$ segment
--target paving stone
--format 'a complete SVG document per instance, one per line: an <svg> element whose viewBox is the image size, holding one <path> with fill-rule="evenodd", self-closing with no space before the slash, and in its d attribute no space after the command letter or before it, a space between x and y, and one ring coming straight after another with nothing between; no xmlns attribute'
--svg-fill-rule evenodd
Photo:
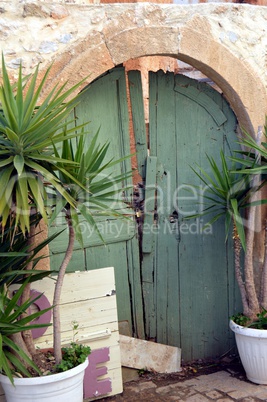
<svg viewBox="0 0 267 402"><path fill-rule="evenodd" d="M196 392L192 389L188 389L184 391L184 395L183 397L186 402L190 396L196 395ZM199 395L198 393L197 395Z"/></svg>
<svg viewBox="0 0 267 402"><path fill-rule="evenodd" d="M188 389L191 387L187 387L189 386L183 382L178 382L174 384L170 384L170 387L174 389L177 389L179 392L185 390L183 389Z"/></svg>
<svg viewBox="0 0 267 402"><path fill-rule="evenodd" d="M255 391L254 396L256 396L259 400L264 401L266 402L267 400L267 387L265 386L258 386L257 390Z"/></svg>
<svg viewBox="0 0 267 402"><path fill-rule="evenodd" d="M127 390L130 394L132 392L139 393L140 391L139 385L138 387L134 385L133 386L129 386L128 385Z"/></svg>
<svg viewBox="0 0 267 402"><path fill-rule="evenodd" d="M99 402L187 402L209 402L213 401L220 402L267 402L267 386L263 385L257 385L231 376L231 374L225 371L221 371L214 373L193 378L183 381L179 381L170 384L158 386L151 380L131 382L128 386L126 383L123 394L112 397L99 400Z"/></svg>
<svg viewBox="0 0 267 402"><path fill-rule="evenodd" d="M152 383L154 382L148 381L146 382L140 383L140 386L139 384L140 391L146 390L150 389L157 388L156 384Z"/></svg>
<svg viewBox="0 0 267 402"><path fill-rule="evenodd" d="M206 393L206 395L210 398L214 400L218 400L219 398L223 396L221 393L216 390L212 390L212 391Z"/></svg>
<svg viewBox="0 0 267 402"><path fill-rule="evenodd" d="M255 398L251 397L245 397L247 398L243 398L242 401L243 402L255 402L256 401ZM258 399L257 400L258 402Z"/></svg>
<svg viewBox="0 0 267 402"><path fill-rule="evenodd" d="M176 388L176 390L173 386L172 389L171 395L177 395L181 397L182 398L188 397L196 394L195 390L187 387L181 388Z"/></svg>
<svg viewBox="0 0 267 402"><path fill-rule="evenodd" d="M187 384L184 383L186 382L177 382L179 383L170 384L170 387L175 389L178 388L182 389L184 388L188 388Z"/></svg>
<svg viewBox="0 0 267 402"><path fill-rule="evenodd" d="M192 396L191 396L185 400L188 402L206 402L210 401L209 399L204 396L200 394L196 394Z"/></svg>
<svg viewBox="0 0 267 402"><path fill-rule="evenodd" d="M242 381L231 376L228 372L221 371L208 375L204 375L185 381L184 384L192 386L197 391L202 393L211 391L215 389L220 392L225 393L232 397L232 393L240 392L244 391L246 396L250 395L254 396L258 390L258 386L254 384L247 382ZM245 383L245 388L243 387Z"/></svg>
<svg viewBox="0 0 267 402"><path fill-rule="evenodd" d="M156 391L156 393L163 394L168 394L172 389L170 385L166 385L168 386L159 387Z"/></svg>
<svg viewBox="0 0 267 402"><path fill-rule="evenodd" d="M245 398L247 396L247 392L245 391L237 390L235 391L229 392L228 394L232 399L237 400Z"/></svg>
<svg viewBox="0 0 267 402"><path fill-rule="evenodd" d="M221 402L233 402L233 399L227 398L228 397L224 398L226 397L222 398L221 398L216 401ZM243 400L241 401L243 402Z"/></svg>

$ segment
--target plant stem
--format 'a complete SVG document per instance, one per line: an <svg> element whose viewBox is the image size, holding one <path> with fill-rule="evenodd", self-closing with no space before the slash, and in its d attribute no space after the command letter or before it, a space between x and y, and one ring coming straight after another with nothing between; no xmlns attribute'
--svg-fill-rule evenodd
<svg viewBox="0 0 267 402"><path fill-rule="evenodd" d="M55 287L54 297L53 304L53 344L54 348L55 360L56 364L60 364L62 360L61 341L61 334L60 311L60 297L63 284L64 276L68 265L72 256L74 246L75 234L71 219L70 214L66 214L66 218L68 226L69 232L69 240L67 249L64 258L60 267Z"/></svg>
<svg viewBox="0 0 267 402"><path fill-rule="evenodd" d="M25 343L27 349L31 356L34 356L36 353L36 347L35 347L31 330L27 330L22 332L22 337ZM32 251L34 247L35 225L31 225L30 227L30 231L28 239L29 251L31 256L33 251ZM22 304L29 300L31 296L30 293L31 289L31 285L29 282L25 287L21 297L21 302ZM33 263L32 258L27 265L26 269L28 270L26 271L31 271L33 267ZM28 316L30 313L30 309L29 307L28 311L23 314L22 313L22 317Z"/></svg>
<svg viewBox="0 0 267 402"><path fill-rule="evenodd" d="M24 353L28 355L28 357L32 359L32 355L29 351L27 346L25 340L24 340L21 332L19 332L9 336L10 339L20 348L24 351ZM13 352L17 358L21 361L26 368L29 368L29 366L26 361L22 358L20 354L13 351Z"/></svg>
<svg viewBox="0 0 267 402"><path fill-rule="evenodd" d="M244 310L248 310L248 302L247 298L245 285L242 277L240 261L240 257L242 248L241 243L237 230L235 223L234 224L234 233L233 237L234 241L234 254L235 270L235 274L236 278L239 288L241 296L242 305Z"/></svg>
<svg viewBox="0 0 267 402"><path fill-rule="evenodd" d="M245 284L248 304L248 308L244 310L244 315L248 316L252 320L256 319L260 309L255 286L254 277L253 255L254 237L256 207L249 207L248 212L248 227L246 237L246 251L245 255L244 268Z"/></svg>
<svg viewBox="0 0 267 402"><path fill-rule="evenodd" d="M248 304L248 310L243 312L252 320L257 320L257 315L260 311L259 298L257 294L255 282L254 272L253 255L254 244L256 216L256 207L251 205L248 209L248 223L246 237L246 249L244 267L245 284L246 288ZM250 199L251 202L258 200L258 196L257 189L260 183L260 174L253 175L252 184L252 192L255 188L255 194L253 191ZM261 144L262 128L258 126L258 129L256 141L259 146ZM259 151L255 150L255 160L259 165L261 161Z"/></svg>
<svg viewBox="0 0 267 402"><path fill-rule="evenodd" d="M267 219L265 219L265 228L264 255L264 260L262 269L261 284L261 291L260 302L262 308L267 309Z"/></svg>

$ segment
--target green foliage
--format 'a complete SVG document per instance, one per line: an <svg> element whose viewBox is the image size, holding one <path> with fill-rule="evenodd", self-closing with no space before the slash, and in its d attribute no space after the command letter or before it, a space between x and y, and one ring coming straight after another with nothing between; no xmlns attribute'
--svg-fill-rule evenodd
<svg viewBox="0 0 267 402"><path fill-rule="evenodd" d="M6 227L11 211L15 223L15 227L19 226L24 235L30 227L30 218L31 208L35 207L47 223L47 214L46 203L50 191L55 189L65 199L74 206L73 200L60 181L55 172L61 169L57 158L53 153L53 147L61 143L63 139L79 136L78 131L83 125L75 128L75 124L67 127L65 121L70 112L77 103L77 98L67 102L67 98L80 86L81 82L64 92L66 84L59 87L54 87L39 107L37 104L40 94L47 80L50 68L46 72L40 84L37 86L38 66L33 75L24 80L22 76L22 67L20 66L18 81L12 86L9 79L3 56L2 58L2 83L0 87L0 169L0 216L2 216L2 227ZM71 162L65 161L65 165Z"/></svg>
<svg viewBox="0 0 267 402"><path fill-rule="evenodd" d="M236 323L238 325L243 326L247 326L250 320L249 317L246 316L241 313L238 313L238 314L231 316L230 319Z"/></svg>
<svg viewBox="0 0 267 402"><path fill-rule="evenodd" d="M66 371L72 368L77 366L85 361L90 353L91 353L91 349L89 346L78 344L75 340L76 335L78 334L79 324L77 321L72 321L71 326L72 324L73 336L73 340L70 345L70 346L63 348L62 347L63 356L62 360L60 364L56 366L56 372L61 372Z"/></svg>
<svg viewBox="0 0 267 402"><path fill-rule="evenodd" d="M246 147L249 151L238 152L243 155L242 159L237 157L232 159L238 163L242 161L243 168L239 173L246 174L250 174L256 175L258 174L263 175L267 175L267 115L263 133L266 141L260 141L262 138L255 139L245 131L243 131L243 136L239 143L242 147ZM260 136L261 138L261 133L259 132Z"/></svg>
<svg viewBox="0 0 267 402"><path fill-rule="evenodd" d="M209 172L198 166L198 170L192 167L192 169L202 182L208 187L203 195L200 185L199 192L205 200L204 204L205 208L201 213L186 218L189 219L194 217L212 214L212 217L209 222L211 224L224 215L225 219L226 239L231 229L231 222L233 222L237 230L243 249L246 250L246 241L245 230L243 220L243 212L246 207L266 204L267 200L252 201L252 196L262 188L266 181L267 165L267 142L259 143L247 133L243 131L243 137L238 142L242 148L246 147L249 151L235 151L236 156L226 159L222 150L220 153L220 164L216 162L213 158L207 155L209 166ZM265 125L265 137L267 141L267 125ZM255 180L258 176L259 180Z"/></svg>
<svg viewBox="0 0 267 402"><path fill-rule="evenodd" d="M26 269L30 261L33 263L33 268L30 273L30 282L37 281L52 273L44 270L39 271L35 269L38 262L43 258L44 258L40 252L43 248L56 238L62 231L58 232L36 245L34 247L29 254L28 236L23 234L19 229L14 227L14 223L11 218L7 221L7 225L2 229L0 237L0 290L4 285L9 286L13 283L22 283L25 275L29 276L29 271ZM40 221L41 217L39 214L32 214L30 218L30 225L37 226ZM0 229L1 227L1 218L0 216Z"/></svg>
<svg viewBox="0 0 267 402"><path fill-rule="evenodd" d="M92 349L88 346L78 344L74 342L72 342L69 347L62 348L63 356L61 363L57 366L56 370L57 372L61 372L66 371L72 368L77 366L82 363L86 360Z"/></svg>
<svg viewBox="0 0 267 402"><path fill-rule="evenodd" d="M249 324L249 328L250 327L258 329L267 329L267 310L263 308L261 312L257 314L257 321L255 321Z"/></svg>
<svg viewBox="0 0 267 402"><path fill-rule="evenodd" d="M79 325L80 324L76 321L72 321L71 326L72 324L73 338L73 343L75 340L75 338L78 333Z"/></svg>
<svg viewBox="0 0 267 402"><path fill-rule="evenodd" d="M149 373L149 371L145 368L141 368L143 369L139 369L138 372L137 370L139 377L145 376L144 375Z"/></svg>
<svg viewBox="0 0 267 402"><path fill-rule="evenodd" d="M211 157L207 156L209 164L209 170L207 171L198 166L198 171L193 168L193 170L206 187L204 192L200 185L200 194L206 202L206 208L200 212L197 216L209 214L214 214L209 222L211 224L221 217L225 217L226 239L230 232L233 232L234 255L235 272L237 281L241 294L241 298L243 305L243 310L247 317L245 317L241 314L233 318L238 324L248 326L253 319L258 315L259 320L253 323L256 327L265 326L265 314L262 315L261 305L266 305L264 294L266 290L259 292L255 285L253 259L253 252L254 244L256 240L255 236L256 214L255 206L267 203L267 200L262 199L262 193L258 193L266 183L267 159L267 143L260 143L261 131L260 129L256 140L255 140L245 132L239 143L242 149L246 149L246 151L237 151L241 156L232 157L227 160L222 150L220 154L220 165ZM264 285L264 278L266 275L266 262L264 263L260 275ZM244 259L241 264L241 245L245 253ZM267 129L265 125L265 136L267 139ZM245 216L244 212L244 208L248 208Z"/></svg>
<svg viewBox="0 0 267 402"><path fill-rule="evenodd" d="M26 312L32 304L38 300L41 295L22 304L19 303L22 294L28 283L40 279L52 273L49 271L39 271L34 268L42 256L37 254L59 234L51 236L44 241L33 248L31 253L29 253L29 246L26 238L21 231L16 230L11 243L10 230L12 233L14 229L11 223L3 229L1 234L0 249L0 371L4 372L13 384L13 379L14 371L18 372L25 376L31 376L25 366L17 356L19 355L26 363L30 367L40 374L37 367L23 350L9 337L13 334L36 328L45 327L52 325L48 323L42 324L32 324L30 323L52 308L39 311L21 318L22 314ZM40 217L37 213L31 216L31 225L36 225L40 222ZM14 283L23 283L18 290L12 294L9 287ZM25 270L30 260L34 263L31 271ZM13 369L9 367L11 362Z"/></svg>
<svg viewBox="0 0 267 402"><path fill-rule="evenodd" d="M187 219L211 214L212 216L209 222L211 224L218 220L221 216L225 216L225 224L226 238L227 238L231 229L231 223L234 221L243 248L246 249L245 236L245 232L242 220L241 209L247 206L250 195L253 190L251 177L247 174L242 174L241 165L243 159L239 160L230 167L222 150L220 153L220 165L211 157L207 156L209 164L209 173L199 166L198 167L198 171L192 167L192 169L206 187L207 188L204 194L201 186L197 187L200 196L204 198L203 204L205 208L199 214L188 216Z"/></svg>
<svg viewBox="0 0 267 402"><path fill-rule="evenodd" d="M80 217L84 218L87 223L94 228L103 241L102 237L98 229L95 220L95 216L101 215L123 217L121 210L126 207L121 198L122 189L120 185L124 184L124 191L128 190L125 185L128 178L132 176L132 171L114 176L110 173L112 168L131 156L130 155L116 160L105 160L109 146L109 142L99 146L98 141L99 131L93 137L89 146L86 150L85 143L85 136L81 136L73 140L69 139L67 134L63 142L61 156L55 147L55 156L62 161L58 163L60 168L59 173L60 182L69 189L69 194L75 202L75 208L66 201L66 199L57 197L56 207L54 212L51 217L51 223L61 210L65 211L66 215L71 219L75 232L75 236L83 247L82 232L80 225ZM70 161L74 163L66 163L65 161Z"/></svg>
<svg viewBox="0 0 267 402"><path fill-rule="evenodd" d="M37 372L40 373L37 367L22 349L17 345L14 342L10 337L13 334L32 329L49 326L49 323L43 324L30 324L33 321L52 308L52 307L33 313L21 319L21 316L41 295L32 300L29 300L22 304L19 304L19 300L24 290L30 279L30 277L28 277L17 291L11 297L8 291L3 288L0 293L0 371L5 373L13 384L13 371L10 367L9 362L13 365L15 371L21 372L24 376L30 376L30 374L24 365L18 357L18 355L31 367Z"/></svg>
<svg viewBox="0 0 267 402"><path fill-rule="evenodd" d="M241 313L239 313L231 317L231 321L232 320L237 324L241 326L257 329L267 329L267 310L263 308L261 312L257 314L257 320L252 322L249 318Z"/></svg>

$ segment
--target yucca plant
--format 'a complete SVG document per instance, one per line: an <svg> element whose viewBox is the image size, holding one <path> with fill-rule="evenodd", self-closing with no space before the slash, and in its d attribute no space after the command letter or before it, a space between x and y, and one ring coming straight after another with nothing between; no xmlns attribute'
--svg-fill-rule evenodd
<svg viewBox="0 0 267 402"><path fill-rule="evenodd" d="M38 318L51 308L29 314L25 317L21 317L36 301L41 295L33 299L30 299L23 303L18 303L21 296L31 277L30 276L26 279L16 293L12 296L6 287L2 287L0 290L0 302L1 306L0 311L0 370L6 374L11 382L12 384L14 382L13 378L14 372L18 372L23 375L29 377L31 376L30 369L35 373L41 374L37 365L33 362L32 357L24 346L23 342L18 342L18 337L15 335L21 335L22 331L36 329L34 328L46 327L52 324L47 323L45 324L32 324L32 321ZM10 258L7 254L6 259Z"/></svg>
<svg viewBox="0 0 267 402"><path fill-rule="evenodd" d="M42 327L47 327L50 323L40 324L31 323L53 307L47 309L31 313L23 317L24 313L34 304L41 295L31 298L23 303L20 300L25 288L28 284L41 279L49 274L49 271L37 270L36 267L41 258L46 258L40 252L61 233L56 233L35 246L30 252L27 239L21 231L17 230L11 241L10 232L14 232L14 227L8 225L1 231L0 256L0 371L4 371L12 383L14 371L29 377L31 372L40 374L39 369L32 359L23 341L22 332ZM40 221L40 215L32 216L30 221L30 225L38 225ZM23 283L16 291L11 290L11 285ZM34 268L29 272L26 268L30 260Z"/></svg>
<svg viewBox="0 0 267 402"><path fill-rule="evenodd" d="M20 65L19 76L16 85L11 85L5 65L4 59L2 57L2 69L3 81L0 87L0 203L0 214L2 218L2 226L5 227L7 220L12 216L15 222L15 229L18 225L24 234L30 227L30 221L31 209L35 208L39 212L46 223L48 224L46 204L48 193L50 188L54 189L72 205L73 201L55 173L59 168L58 159L53 153L53 146L62 142L66 136L75 138L80 127L70 124L66 127L66 119L77 103L77 97L67 102L66 99L78 88L81 83L64 92L66 84L52 89L40 106L38 106L39 98L48 76L50 67L46 72L40 84L37 86L38 66L33 75L25 81L22 76L22 69Z"/></svg>
<svg viewBox="0 0 267 402"><path fill-rule="evenodd" d="M259 191L264 185L266 181L265 177L258 175L267 171L267 159L266 144L262 148L257 141L247 134L244 133L244 137L238 142L243 147L249 147L247 151L238 151L241 156L226 158L222 150L220 154L220 163L218 163L211 157L207 156L209 164L209 169L205 171L202 167L192 168L195 173L205 185L207 189L204 194L201 192L204 202L200 213L193 216L187 217L189 218L211 214L210 225L221 217L225 217L226 240L231 233L233 237L234 247L235 275L240 291L243 310L242 315L247 317L246 322L254 322L262 311L267 308L267 253L265 253L265 259L261 273L260 289L256 285L253 261L253 256L255 233L255 215L257 206L265 203L267 201L259 198ZM265 125L265 135L267 139L267 131ZM244 258L242 258L242 249L244 252Z"/></svg>
<svg viewBox="0 0 267 402"><path fill-rule="evenodd" d="M12 245L16 240L16 234L18 230L25 236L30 254L25 270L30 274L34 267L32 255L34 247L35 226L30 224L32 215L38 214L47 224L63 211L69 231L69 242L63 262L59 270L53 305L54 316L53 321L54 346L56 357L56 363L60 363L61 357L59 301L62 284L68 263L71 259L75 235L82 243L79 227L80 219L85 219L99 234L94 216L96 214L123 216L116 208L112 208L111 204L117 196L120 190L111 188L115 184L122 183L132 173L112 176L105 172L124 159L105 162L108 144L101 146L97 145L97 134L93 139L88 150L84 152L85 123L77 126L75 120L71 120L69 116L78 101L78 96L71 100L67 100L81 84L81 82L65 92L65 84L59 87L55 86L39 106L39 97L46 83L50 68L46 72L41 82L37 86L38 68L31 77L24 79L22 75L22 67L20 67L18 82L11 86L3 58L2 61L3 83L0 87L0 213L3 230L8 233ZM24 343L29 355L33 356L36 352L30 330L22 331ZM23 306L30 300L30 283L26 282L20 299ZM22 319L27 319L23 313Z"/></svg>
<svg viewBox="0 0 267 402"><path fill-rule="evenodd" d="M45 73L40 83L37 85L38 66L33 75L24 79L22 75L22 65L20 68L17 82L12 85L9 78L3 56L2 58L2 83L0 87L0 211L2 232L7 229L12 247L18 230L27 238L27 246L30 254L34 248L35 225L31 225L31 215L39 215L47 224L49 215L48 198L55 192L75 208L75 201L61 183L56 173L63 168L59 163L59 159L53 154L55 146L61 143L64 139L78 137L80 127L75 127L72 121L66 126L66 119L77 103L77 97L67 100L82 82L65 91L66 84L54 87L40 105L39 98L47 80L50 68ZM36 354L36 349L32 338L31 331L23 331L23 339L30 355ZM27 283L21 296L23 306L30 298L30 283ZM33 259L29 257L25 269L30 272L33 268ZM66 167L72 161L64 161ZM62 172L67 176L69 171Z"/></svg>
<svg viewBox="0 0 267 402"><path fill-rule="evenodd" d="M125 217L126 214L122 215L122 209L125 213L125 205L121 197L121 184L124 184L124 192L127 191L127 179L132 176L132 172L127 172L117 175L112 174L112 168L131 156L127 156L116 160L106 160L109 144L98 145L98 131L92 138L90 145L86 151L84 135L74 140L68 139L67 134L62 145L61 155L55 148L55 155L61 160L59 174L60 181L65 187L69 189L69 193L75 202L75 208L62 197L57 199L56 209L51 217L51 223L61 210L63 211L68 226L69 240L65 255L59 270L54 296L53 304L54 340L54 348L56 363L59 364L62 358L60 335L60 316L59 305L61 290L65 273L69 262L72 256L75 237L83 247L83 240L80 228L81 220L86 221L98 234L100 238L104 241L97 227L95 217L103 215L108 216ZM73 164L65 163L65 161L70 161L74 162ZM77 182L81 183L81 186L77 186Z"/></svg>
<svg viewBox="0 0 267 402"><path fill-rule="evenodd" d="M37 85L38 66L33 75L25 79L22 75L22 66L20 66L18 80L15 84L11 84L6 68L3 55L2 58L2 83L0 88L0 211L2 230L6 228L7 222L12 223L11 244L17 230L21 231L28 239L29 250L33 249L35 226L30 224L31 214L40 214L46 224L48 221L47 202L50 195L56 191L71 205L75 208L75 202L61 183L56 173L61 169L58 158L53 154L53 150L56 145L61 143L65 137L77 137L79 128L72 124L66 125L66 119L77 103L77 97L71 100L66 99L79 87L80 83L65 91L66 84L53 88L40 105L38 100L48 78L50 67L45 73L41 83ZM23 331L23 339L31 356L36 353L31 331ZM30 299L30 283L24 289L22 296L22 304ZM30 271L34 267L30 259L26 269ZM63 174L68 175L67 170Z"/></svg>

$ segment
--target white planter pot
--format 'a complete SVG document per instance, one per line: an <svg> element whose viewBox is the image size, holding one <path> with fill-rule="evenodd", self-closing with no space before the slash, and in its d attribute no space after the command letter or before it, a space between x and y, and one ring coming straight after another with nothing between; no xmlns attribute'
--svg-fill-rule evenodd
<svg viewBox="0 0 267 402"><path fill-rule="evenodd" d="M238 325L231 320L230 325L231 330L235 333L236 342L240 358L248 379L254 383L261 384L267 384L267 330L264 330L249 328Z"/></svg>
<svg viewBox="0 0 267 402"><path fill-rule="evenodd" d="M83 402L83 381L85 369L88 365L88 358L86 361L78 366L65 372L50 375L41 377L27 378L14 378L15 387L13 386L5 375L0 375L0 382L4 390L7 402L45 402L65 402L69 401L74 402Z"/></svg>

